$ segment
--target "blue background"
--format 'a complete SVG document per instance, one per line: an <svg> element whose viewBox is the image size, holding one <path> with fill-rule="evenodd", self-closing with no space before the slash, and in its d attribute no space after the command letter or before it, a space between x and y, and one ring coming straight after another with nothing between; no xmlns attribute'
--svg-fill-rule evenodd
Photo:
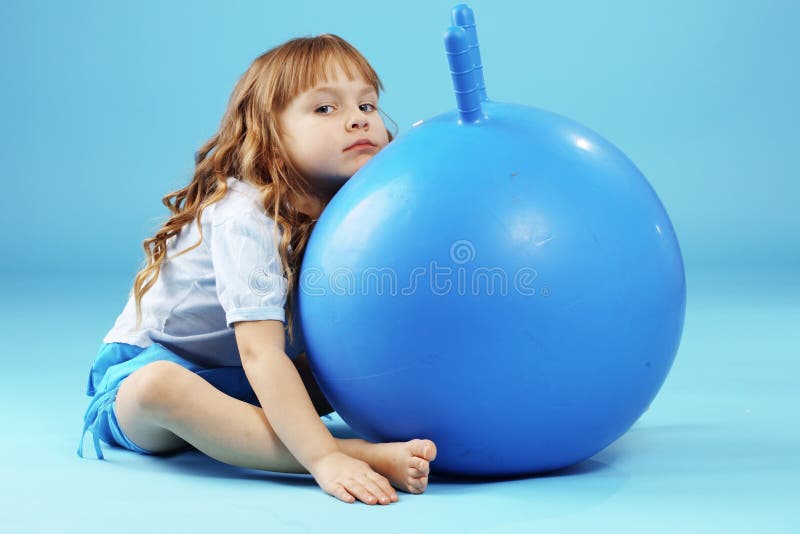
<svg viewBox="0 0 800 534"><path fill-rule="evenodd" d="M141 456L107 446L105 462L77 459L86 373L101 339L121 310L143 255L141 244L167 215L160 198L188 182L194 150L215 132L234 83L256 56L291 37L331 32L346 38L369 59L387 86L381 105L405 133L413 123L455 107L441 38L456 0L393 3L341 1L58 2L7 0L0 4L0 155L2 178L0 289L2 293L0 411L5 431L0 446L4 467L0 530L77 532L222 531L259 528L272 531L423 532L672 532L690 525L704 532L798 532L800 426L797 422L800 331L800 174L798 167L800 3L792 1L670 1L473 2L489 98L546 108L584 123L620 147L647 176L670 214L685 257L688 297L683 340L672 371L652 406L625 436L588 461L553 476L494 481L434 480L423 496L401 495L401 502L385 508L344 505L323 493L308 476L278 475L230 468L193 451L166 458Z"/></svg>

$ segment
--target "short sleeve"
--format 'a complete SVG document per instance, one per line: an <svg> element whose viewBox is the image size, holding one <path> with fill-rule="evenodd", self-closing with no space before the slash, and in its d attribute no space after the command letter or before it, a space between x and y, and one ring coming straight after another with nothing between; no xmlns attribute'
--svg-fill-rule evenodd
<svg viewBox="0 0 800 534"><path fill-rule="evenodd" d="M254 209L246 209L212 225L212 234L209 242L218 298L225 313L228 327L237 321L274 320L285 322L285 310L287 283L282 273L281 263L273 231L275 223L272 219Z"/></svg>

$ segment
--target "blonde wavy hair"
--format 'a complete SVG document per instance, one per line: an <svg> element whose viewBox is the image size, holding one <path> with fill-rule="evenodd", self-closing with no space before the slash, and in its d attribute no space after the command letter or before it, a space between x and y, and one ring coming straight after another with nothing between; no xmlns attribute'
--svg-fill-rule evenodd
<svg viewBox="0 0 800 534"><path fill-rule="evenodd" d="M282 234L278 246L283 272L287 282L286 327L292 340L294 292L304 251L315 221L295 208L293 199L316 196L309 183L290 160L281 142L281 133L277 118L293 98L320 83L325 83L337 64L350 79L363 79L379 93L383 86L377 74L363 56L351 45L337 35L325 34L316 37L296 38L272 49L255 59L236 84L217 132L198 149L195 158L196 164L192 179L188 185L163 197L161 202L170 210L170 216L153 237L144 240L145 264L135 277L133 289L136 305L137 328L141 321L141 299L157 280L161 267L167 259L167 241L178 234L186 224L195 221L200 234L198 242L172 257L186 253L201 245L203 238L201 218L204 209L223 198L227 190L227 177L235 177L257 186L265 213L275 221ZM321 199L324 208L327 199Z"/></svg>

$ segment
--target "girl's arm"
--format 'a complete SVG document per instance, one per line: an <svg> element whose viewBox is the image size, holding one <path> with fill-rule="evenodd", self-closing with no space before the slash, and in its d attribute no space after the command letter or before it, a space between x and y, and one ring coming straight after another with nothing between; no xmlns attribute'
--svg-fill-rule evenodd
<svg viewBox="0 0 800 534"><path fill-rule="evenodd" d="M285 353L285 337L283 323L275 320L236 322L234 328L244 370L268 420L277 434L296 459L311 473L317 461L332 453L340 451L330 432L321 420L294 363Z"/></svg>
<svg viewBox="0 0 800 534"><path fill-rule="evenodd" d="M354 502L356 497L370 504L374 503L372 494L379 495L381 486L388 495L392 494L389 480L373 470L367 462L344 453L319 417L300 376L294 364L285 353L285 341L283 325L280 321L269 320L234 323L234 329L244 368L248 379L261 404L267 419L277 435L295 459L311 473L321 488L331 495L349 503Z"/></svg>

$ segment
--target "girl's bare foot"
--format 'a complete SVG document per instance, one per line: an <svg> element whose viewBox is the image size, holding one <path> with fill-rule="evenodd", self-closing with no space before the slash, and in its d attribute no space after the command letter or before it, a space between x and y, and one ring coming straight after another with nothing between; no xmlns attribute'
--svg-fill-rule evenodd
<svg viewBox="0 0 800 534"><path fill-rule="evenodd" d="M422 494L428 486L428 476L430 472L430 462L436 458L437 448L433 441L426 439L415 439L407 442L397 442L369 444L368 462L373 469L388 479L392 486L401 491L414 494Z"/></svg>

